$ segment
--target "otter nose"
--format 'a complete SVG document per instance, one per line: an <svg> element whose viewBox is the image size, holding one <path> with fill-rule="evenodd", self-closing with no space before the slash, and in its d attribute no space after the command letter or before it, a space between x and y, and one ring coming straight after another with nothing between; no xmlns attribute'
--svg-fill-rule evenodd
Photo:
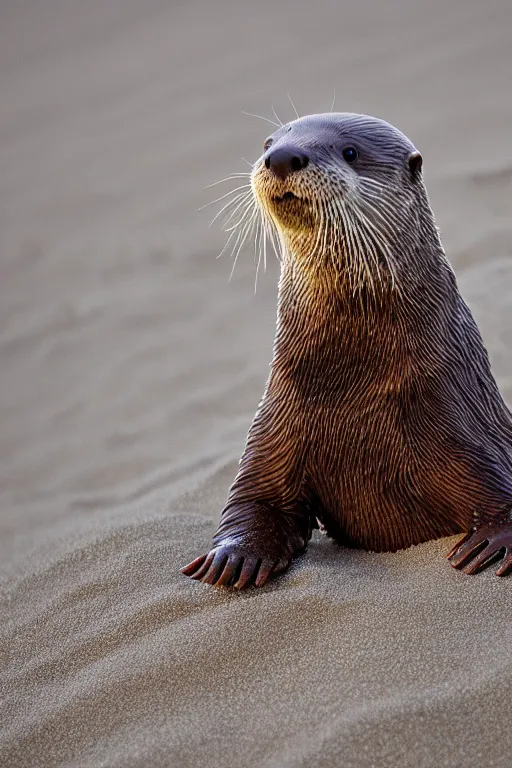
<svg viewBox="0 0 512 768"><path fill-rule="evenodd" d="M265 165L267 169L271 169L275 175L284 180L287 176L304 168L309 164L309 157L301 150L296 147L278 147L270 151L265 160Z"/></svg>

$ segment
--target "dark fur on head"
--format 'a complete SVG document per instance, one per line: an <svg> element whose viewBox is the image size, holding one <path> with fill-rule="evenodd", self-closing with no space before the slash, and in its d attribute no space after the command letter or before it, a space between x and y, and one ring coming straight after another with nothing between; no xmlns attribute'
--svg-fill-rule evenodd
<svg viewBox="0 0 512 768"><path fill-rule="evenodd" d="M436 230L421 172L421 157L411 142L398 130L384 121L362 115L330 113L305 117L282 127L265 142L265 153L255 165L252 176L253 191L263 214L271 219L280 236L283 254L322 278L326 267L332 267L354 292L363 285L375 293L380 282L389 287L390 280L399 291L423 279L431 279L431 266L449 270ZM307 168L282 180L264 166L269 153L288 147L304 150L310 161ZM413 258L422 248L420 234L429 238L429 252L416 269L411 271L409 252ZM349 165L343 158L343 150L348 147L357 150L357 159ZM292 193L295 198L281 202L283 195Z"/></svg>
<svg viewBox="0 0 512 768"><path fill-rule="evenodd" d="M480 526L500 526L500 550L505 552L505 571L512 567L512 419L494 381L479 331L459 291L439 238L421 172L421 156L405 136L386 122L362 115L328 114L305 117L279 128L265 144L265 152L253 169L251 185L263 219L278 232L282 262L273 362L265 393L248 435L246 447L209 555L197 560L184 571L209 583L263 584L271 573L281 572L304 548L317 518L338 542L375 551L392 550ZM306 166L282 179L267 167L270 153L291 146L309 158ZM347 147L356 149L356 159L348 164L343 154ZM490 533L484 545L492 549Z"/></svg>

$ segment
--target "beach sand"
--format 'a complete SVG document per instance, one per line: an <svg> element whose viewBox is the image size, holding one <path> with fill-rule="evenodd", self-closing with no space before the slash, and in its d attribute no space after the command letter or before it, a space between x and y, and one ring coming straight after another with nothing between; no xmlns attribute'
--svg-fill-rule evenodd
<svg viewBox="0 0 512 768"><path fill-rule="evenodd" d="M255 266L250 246L241 254L231 283L229 257L217 260L225 235L199 207L231 187L202 188L254 162L271 127L241 111L294 118L287 91L302 114L329 110L335 90L337 110L366 112L385 118L403 130L423 153L426 182L447 252L484 336L500 388L512 404L512 7L509 0L478 2L276 2L97 0L3 0L0 11L0 766L7 768L65 766L273 766L509 768L512 758L512 579L498 579L490 571L471 578L454 571L443 557L457 539L438 540L394 555L344 550L318 533L287 575L262 589L235 594L202 586L180 575L179 568L208 547L268 373L276 314L277 260L271 260L254 296Z"/></svg>

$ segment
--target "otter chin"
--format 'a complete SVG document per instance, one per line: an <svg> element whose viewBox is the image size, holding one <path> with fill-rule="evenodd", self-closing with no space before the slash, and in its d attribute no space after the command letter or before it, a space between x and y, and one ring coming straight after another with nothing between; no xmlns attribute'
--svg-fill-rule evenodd
<svg viewBox="0 0 512 768"><path fill-rule="evenodd" d="M267 141L251 175L251 191L263 221L278 235L281 263L277 323L271 372L211 547L182 570L188 576L212 585L237 587L260 586L289 567L293 559L305 551L313 529L319 525L343 546L382 552L399 550L428 540L458 533L466 535L447 556L452 566L472 575L495 562L499 577L512 573L512 417L499 392L479 330L459 291L456 278L443 250L423 179L421 154L405 135L383 120L347 112L306 116L279 128Z"/></svg>

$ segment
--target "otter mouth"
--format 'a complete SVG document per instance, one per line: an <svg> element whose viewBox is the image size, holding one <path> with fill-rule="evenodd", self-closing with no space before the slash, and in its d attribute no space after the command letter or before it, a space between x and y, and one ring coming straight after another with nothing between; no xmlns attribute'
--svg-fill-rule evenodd
<svg viewBox="0 0 512 768"><path fill-rule="evenodd" d="M277 204L283 204L293 202L307 203L308 201L304 198L298 196L291 191L287 191L282 195L276 195L272 196L273 202Z"/></svg>
<svg viewBox="0 0 512 768"><path fill-rule="evenodd" d="M311 198L301 195L302 190L298 190L299 194L295 193L290 190L284 191L280 188L266 191L265 197L268 205L273 214L275 220L288 228L298 227L302 229L309 223L313 226L314 211L314 207L311 202Z"/></svg>
<svg viewBox="0 0 512 768"><path fill-rule="evenodd" d="M293 192L287 191L281 196L277 196L277 195L273 197L274 201L279 203L287 201L294 200L298 199L296 195L295 196Z"/></svg>

